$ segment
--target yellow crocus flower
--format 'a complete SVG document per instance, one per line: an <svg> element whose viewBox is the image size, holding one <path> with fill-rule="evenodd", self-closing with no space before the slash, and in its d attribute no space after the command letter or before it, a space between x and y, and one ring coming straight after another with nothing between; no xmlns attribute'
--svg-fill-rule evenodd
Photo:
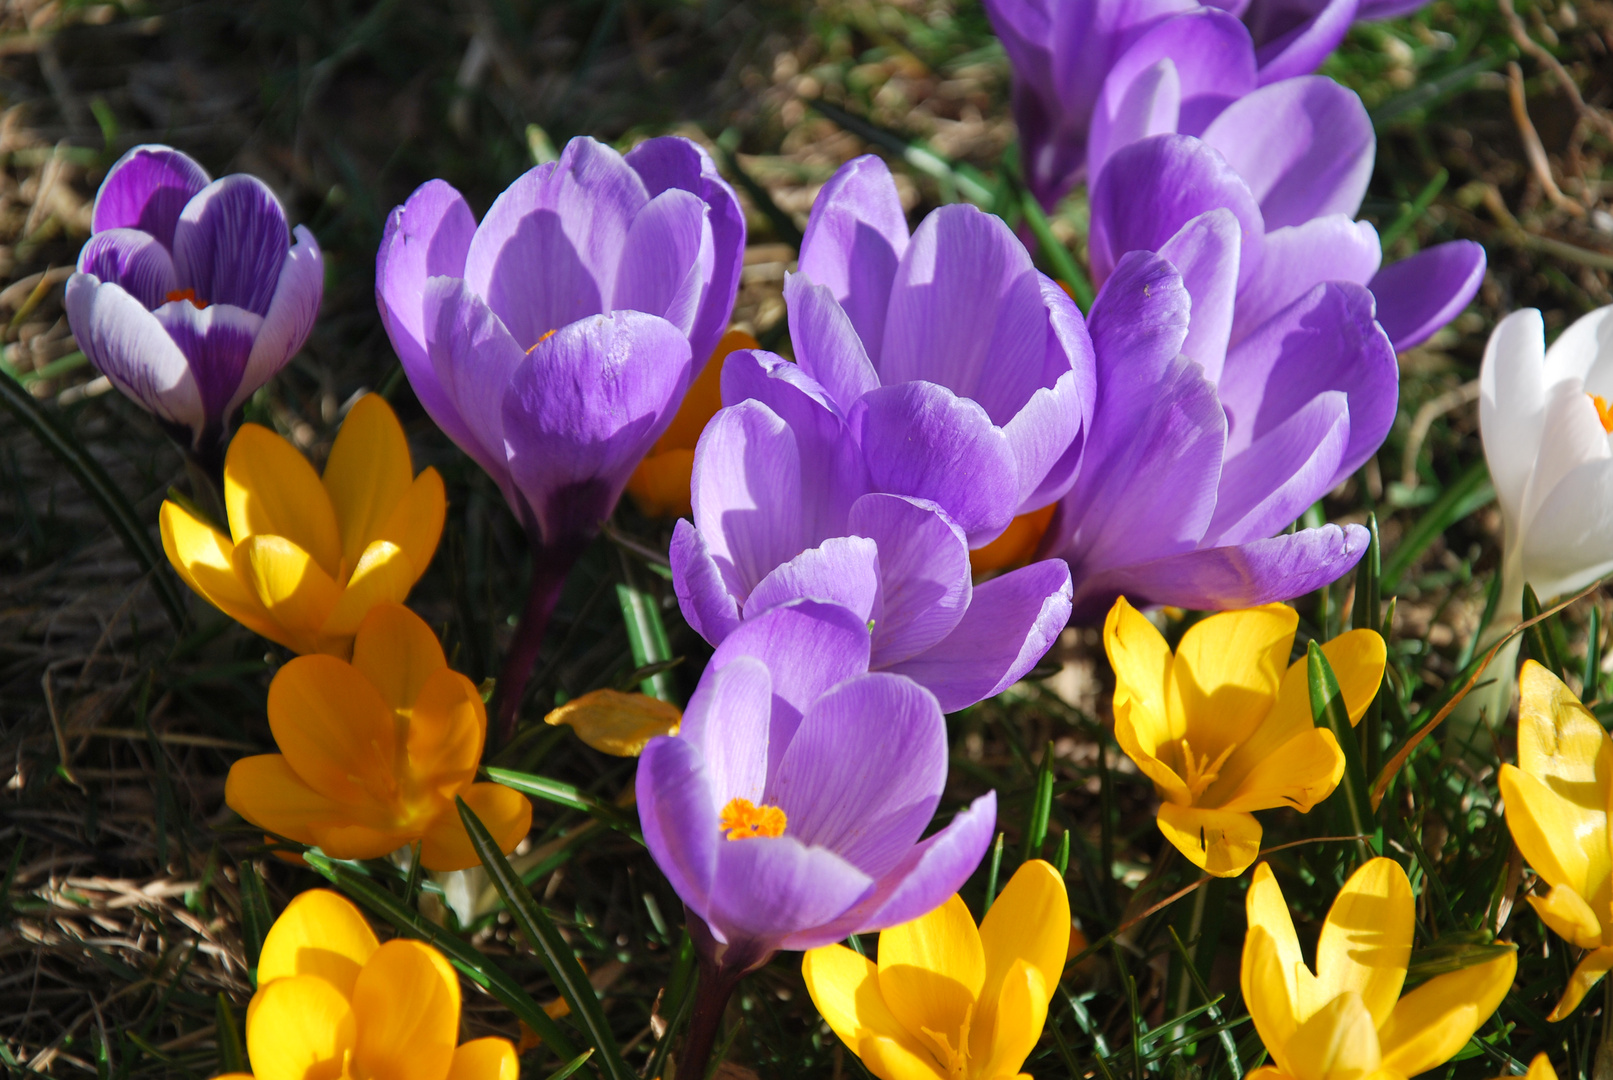
<svg viewBox="0 0 1613 1080"><path fill-rule="evenodd" d="M967 906L955 895L932 913L880 933L877 964L841 945L829 945L805 953L802 973L812 999L829 1026L880 1080L993 1080L1015 1077L1040 1038L1050 999L1065 963L1072 922L1064 882L1052 865L1039 860L1026 863L1016 872L977 929Z"/></svg>
<svg viewBox="0 0 1613 1080"><path fill-rule="evenodd" d="M1523 1080L1558 1080L1558 1076L1547 1055L1543 1052L1536 1055L1523 1076ZM1512 1080L1508 1077L1501 1077L1496 1080Z"/></svg>
<svg viewBox="0 0 1613 1080"><path fill-rule="evenodd" d="M1406 872L1393 860L1375 857L1350 876L1330 908L1317 943L1315 973L1306 965L1284 897L1267 862L1256 867L1246 898L1248 929L1242 956L1241 985L1245 1003L1274 1064L1250 1073L1250 1080L1404 1080L1447 1062L1491 1015L1512 984L1516 970L1515 952L1470 968L1434 977L1401 996L1414 932L1414 902Z"/></svg>
<svg viewBox="0 0 1613 1080"><path fill-rule="evenodd" d="M1251 811L1287 806L1305 813L1333 792L1343 774L1345 760L1332 732L1312 721L1306 660L1288 663L1298 620L1294 609L1278 604L1212 615L1186 630L1174 657L1160 632L1121 596L1105 620L1104 641L1117 681L1114 699L1115 736L1122 749L1153 782L1162 801L1156 822L1169 841L1195 864L1217 877L1241 874L1257 857L1263 831ZM1381 637L1371 630L1354 630L1321 646L1337 677L1352 725L1358 722L1380 687L1387 653Z"/></svg>
<svg viewBox="0 0 1613 1080"><path fill-rule="evenodd" d="M1613 889L1610 885L1610 845L1613 841L1608 812L1613 793L1613 741L1600 723L1556 676L1534 661L1526 661L1520 674L1518 765L1502 764L1499 779L1509 829L1525 860L1552 887L1545 896L1527 898L1545 924L1571 944L1586 951L1549 1019L1557 1022L1572 1013L1586 994L1613 965Z"/></svg>
<svg viewBox="0 0 1613 1080"><path fill-rule="evenodd" d="M420 840L422 865L433 871L459 870L480 864L453 799L462 796L506 852L513 850L530 828L531 806L526 797L502 785L474 782L487 728L485 707L474 683L448 668L442 649L428 625L403 606L387 603L372 608L358 628L351 662L324 655L299 656L280 669L271 684L268 699L269 724L281 753L242 758L229 770L225 802L250 823L341 858L375 858Z"/></svg>
<svg viewBox="0 0 1613 1080"><path fill-rule="evenodd" d="M192 589L238 623L297 652L348 656L358 625L372 606L383 601L401 602L430 562L442 531L446 506L443 483L431 467L415 477L403 430L385 399L373 394L360 399L350 411L333 445L322 479L290 443L262 426L245 423L231 441L225 461L224 496L228 535L171 501L163 503L160 518L163 546L173 566Z"/></svg>
<svg viewBox="0 0 1613 1080"><path fill-rule="evenodd" d="M393 1080L517 1080L519 1069L514 1047L508 1040L490 1036L458 1045L461 993L457 973L436 949L415 940L394 940L381 945L354 905L328 890L312 890L295 897L270 929L259 958L258 987L247 1010L246 1046L253 1073L226 1074L221 1080L355 1080L380 1076Z"/></svg>

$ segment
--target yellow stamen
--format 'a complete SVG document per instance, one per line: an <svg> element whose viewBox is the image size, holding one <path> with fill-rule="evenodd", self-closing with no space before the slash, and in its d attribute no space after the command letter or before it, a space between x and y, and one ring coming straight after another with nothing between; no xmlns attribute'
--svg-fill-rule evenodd
<svg viewBox="0 0 1613 1080"><path fill-rule="evenodd" d="M1596 408L1598 416L1605 433L1613 434L1613 410L1602 396L1594 394L1587 394Z"/></svg>
<svg viewBox="0 0 1613 1080"><path fill-rule="evenodd" d="M543 335L530 347L525 351L528 356L536 349L538 345L552 337L558 331L552 328Z"/></svg>
<svg viewBox="0 0 1613 1080"><path fill-rule="evenodd" d="M1228 744L1212 762L1208 754L1195 756L1186 738L1179 741L1186 769L1183 780L1194 798L1202 794L1218 777L1220 769L1235 748L1235 744Z"/></svg>
<svg viewBox="0 0 1613 1080"><path fill-rule="evenodd" d="M208 302L198 299L193 287L184 289L168 291L165 298L167 302L188 301L200 311L209 306Z"/></svg>
<svg viewBox="0 0 1613 1080"><path fill-rule="evenodd" d="M961 1080L968 1075L969 1035L974 1005L969 1005L966 1010L959 1032L959 1037L955 1048L949 1038L927 1027L920 1027L920 1032L930 1045L933 1057L949 1079Z"/></svg>
<svg viewBox="0 0 1613 1080"><path fill-rule="evenodd" d="M729 841L760 837L778 837L784 833L786 826L786 814L781 808L767 805L758 806L743 798L735 798L724 807L720 815L719 827Z"/></svg>

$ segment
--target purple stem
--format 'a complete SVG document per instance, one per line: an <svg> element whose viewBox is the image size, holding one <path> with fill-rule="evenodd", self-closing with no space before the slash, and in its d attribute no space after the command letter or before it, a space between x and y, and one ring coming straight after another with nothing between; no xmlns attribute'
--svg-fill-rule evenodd
<svg viewBox="0 0 1613 1080"><path fill-rule="evenodd" d="M742 977L766 963L774 953L742 944L737 947L717 942L703 919L686 908L686 921L699 961L699 974L689 1028L678 1061L678 1074L700 1079L706 1076L726 1006Z"/></svg>
<svg viewBox="0 0 1613 1080"><path fill-rule="evenodd" d="M532 543L533 570L528 595L496 686L497 743L502 747L514 736L520 706L553 612L569 572L586 545L586 540L547 546L535 539Z"/></svg>

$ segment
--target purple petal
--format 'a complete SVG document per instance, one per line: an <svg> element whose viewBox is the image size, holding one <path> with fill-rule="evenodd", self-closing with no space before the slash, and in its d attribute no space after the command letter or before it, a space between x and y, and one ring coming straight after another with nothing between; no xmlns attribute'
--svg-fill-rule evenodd
<svg viewBox="0 0 1613 1080"><path fill-rule="evenodd" d="M677 893L698 914L708 908L711 884L715 876L720 838L718 812L711 793L704 762L696 748L682 737L656 737L647 744L639 760L635 788L641 827L648 850Z"/></svg>
<svg viewBox="0 0 1613 1080"><path fill-rule="evenodd" d="M818 437L839 442L843 440L843 420L829 391L800 365L770 352L746 349L730 353L721 372L722 399L725 405L734 405L749 400L761 401L793 427L819 432Z"/></svg>
<svg viewBox="0 0 1613 1080"><path fill-rule="evenodd" d="M844 417L863 395L880 384L865 347L846 313L827 286L813 284L803 273L787 274L784 289L791 340L799 369L820 384L837 411Z"/></svg>
<svg viewBox="0 0 1613 1080"><path fill-rule="evenodd" d="M871 617L874 621L870 667L883 668L913 656L944 638L956 625L969 605L972 588L966 536L934 503L881 493L865 495L852 506L847 528L855 535L870 538L877 546L879 602Z"/></svg>
<svg viewBox="0 0 1613 1080"><path fill-rule="evenodd" d="M1344 281L1365 285L1377 271L1383 254L1376 230L1368 222L1355 222L1343 214L1319 217L1303 224L1274 229L1265 234L1260 264L1255 274L1244 281L1238 293L1232 340L1235 344L1323 281Z"/></svg>
<svg viewBox="0 0 1613 1080"><path fill-rule="evenodd" d="M1297 6L1300 10L1292 14L1274 4L1259 4L1273 14L1254 32L1262 86L1308 74L1318 69L1342 41L1356 15L1358 0L1326 0L1324 4L1306 3ZM1256 4L1251 4L1251 15Z"/></svg>
<svg viewBox="0 0 1613 1080"><path fill-rule="evenodd" d="M304 345L316 320L323 293L324 267L321 249L312 234L304 226L297 226L293 234L296 240L281 270L278 284L237 390L226 407L226 415L230 414L283 367Z"/></svg>
<svg viewBox="0 0 1613 1080"><path fill-rule="evenodd" d="M109 171L97 193L91 217L91 231L97 233L116 228L133 228L150 234L166 248L172 248L177 220L190 199L208 185L210 178L204 169L186 154L166 146L145 143L128 150Z"/></svg>
<svg viewBox="0 0 1613 1080"><path fill-rule="evenodd" d="M1299 225L1315 217L1338 214L1354 217L1372 174L1376 137L1364 106L1354 92L1323 76L1289 79L1263 87L1227 108L1203 133L1204 142L1218 151L1246 182L1257 200L1267 229Z"/></svg>
<svg viewBox="0 0 1613 1080"><path fill-rule="evenodd" d="M814 599L845 607L865 621L871 617L880 592L880 560L878 546L860 535L828 539L775 568L752 590L743 607L743 617L749 619L783 603L799 599Z"/></svg>
<svg viewBox="0 0 1613 1080"><path fill-rule="evenodd" d="M770 674L766 665L754 657L740 656L702 678L687 708L679 735L702 752L713 808L722 807L738 797L759 805L768 785L769 729L772 691Z"/></svg>
<svg viewBox="0 0 1613 1080"><path fill-rule="evenodd" d="M787 834L776 838L752 838L719 843L717 869L710 896L708 923L731 944L753 942L765 946L829 922L860 901L873 887L873 880L848 862L826 849L805 846Z"/></svg>
<svg viewBox="0 0 1613 1080"><path fill-rule="evenodd" d="M439 277L430 279L422 299L426 344L429 351L430 380L410 374L412 384L432 387L431 415L451 438L493 477L510 499L513 495L504 432L504 396L511 379L527 357L502 323L461 278Z"/></svg>
<svg viewBox="0 0 1613 1080"><path fill-rule="evenodd" d="M1361 286L1332 281L1316 288L1272 319L1231 350L1219 392L1228 417L1227 456L1239 454L1322 392L1341 389L1349 395L1350 440L1329 488L1350 474L1378 449L1394 421L1398 395L1398 366L1389 340L1373 320L1373 296Z"/></svg>
<svg viewBox="0 0 1613 1080"><path fill-rule="evenodd" d="M544 542L551 544L591 536L613 509L630 473L672 419L690 378L691 360L688 340L667 320L639 312L621 311L570 324L537 345L513 374L503 399L504 439L513 482L525 498Z"/></svg>
<svg viewBox="0 0 1613 1080"><path fill-rule="evenodd" d="M178 287L194 289L197 299L210 304L228 304L264 317L275 294L290 245L290 235L284 211L274 193L260 180L247 174L235 174L210 183L184 207L174 231L173 256Z"/></svg>
<svg viewBox="0 0 1613 1080"><path fill-rule="evenodd" d="M1155 135L1176 132L1179 126L1182 86L1177 66L1170 57L1159 57L1146 67L1134 70L1129 64L1124 71L1112 71L1096 107L1087 143L1086 160L1094 175L1100 173L1114 151L1133 142Z"/></svg>
<svg viewBox="0 0 1613 1080"><path fill-rule="evenodd" d="M1485 250L1475 242L1463 240L1437 245L1379 270L1368 285L1377 300L1377 320L1389 337L1396 351L1408 350L1425 341L1465 308L1483 282L1486 265Z"/></svg>
<svg viewBox="0 0 1613 1080"><path fill-rule="evenodd" d="M165 303L168 293L177 288L173 264L166 247L150 234L131 228L115 228L95 234L81 249L77 264L78 272L93 275L102 282L117 284L148 309L154 309Z"/></svg>
<svg viewBox="0 0 1613 1080"><path fill-rule="evenodd" d="M633 221L624 244L611 307L641 311L662 316L688 335L699 313L700 300L711 277L715 247L704 203L688 192L672 188L650 200Z"/></svg>
<svg viewBox="0 0 1613 1080"><path fill-rule="evenodd" d="M810 707L769 785L766 801L786 811L787 834L807 845L829 849L875 879L889 872L918 841L933 815L946 782L948 753L946 723L934 696L913 681L891 674L869 674L847 681L828 692Z"/></svg>
<svg viewBox="0 0 1613 1080"><path fill-rule="evenodd" d="M966 532L973 547L995 538L1009 524L1020 502L1020 488L1012 446L979 405L930 382L913 382L877 389L864 396L851 421L866 460L873 489L934 501Z"/></svg>
<svg viewBox="0 0 1613 1080"><path fill-rule="evenodd" d="M899 263L909 244L909 229L893 180L883 160L866 154L843 164L816 197L800 250L799 271L813 283L825 287L839 301L876 365L884 338L889 297Z"/></svg>
<svg viewBox="0 0 1613 1080"><path fill-rule="evenodd" d="M1042 508L1063 495L1074 481L1083 450L1085 434L1090 428L1096 400L1096 363L1092 343L1079 310L1055 282L1039 274L1043 302L1048 312L1044 378L1050 384L1037 389L1002 428L1015 456L1021 491L1019 514Z"/></svg>
<svg viewBox="0 0 1613 1080"><path fill-rule="evenodd" d="M263 320L259 315L229 305L215 304L201 310L187 300L166 303L152 314L186 357L199 392L203 412L209 425L218 425L227 419L225 409L235 398Z"/></svg>
<svg viewBox="0 0 1613 1080"><path fill-rule="evenodd" d="M732 188L723 180L710 156L696 143L680 136L665 136L643 141L625 156L626 163L639 174L651 199L674 187L694 193L708 208L708 220L712 233L713 259L707 283L689 336L697 370L705 364L728 325L738 287L746 242L746 229L743 211Z"/></svg>
<svg viewBox="0 0 1613 1080"><path fill-rule="evenodd" d="M1094 183L1091 199L1092 228L1090 246L1093 272L1100 283L1107 279L1122 255L1133 250L1157 251L1189 221L1210 210L1226 207L1237 218L1244 239L1239 272L1248 276L1258 260L1250 248L1265 231L1261 213L1247 185L1218 152L1196 139L1179 135L1160 135L1134 142L1116 152Z"/></svg>
<svg viewBox="0 0 1613 1080"><path fill-rule="evenodd" d="M548 332L605 310L605 300L614 294L617 273L632 222L650 198L640 177L614 150L590 138L578 137L568 143L558 161L528 170L497 198L478 228L467 253L464 275L471 288L485 299L523 348L530 348Z"/></svg>
<svg viewBox="0 0 1613 1080"><path fill-rule="evenodd" d="M206 423L201 397L188 360L153 313L118 285L101 283L92 275L77 273L70 278L66 288L65 305L77 343L97 369L126 395L166 422L193 430L199 437Z"/></svg>
<svg viewBox="0 0 1613 1080"><path fill-rule="evenodd" d="M1129 252L1096 296L1087 325L1091 336L1100 391L1088 439L1089 453L1105 455L1114 441L1129 442L1142 416L1152 411L1161 381L1175 366L1190 329L1192 301L1179 270L1162 256L1144 251Z"/></svg>
<svg viewBox="0 0 1613 1080"><path fill-rule="evenodd" d="M1160 249L1160 255L1171 263L1180 274L1191 301L1189 329L1180 351L1200 364L1207 379L1214 384L1220 376L1232 330L1239 293L1241 239L1238 221L1227 209L1216 209L1192 219Z"/></svg>
<svg viewBox="0 0 1613 1080"><path fill-rule="evenodd" d="M909 676L936 694L944 711L953 712L1000 693L1030 670L1046 653L1070 619L1071 578L1067 565L1059 559L1050 559L1007 573L976 586L968 610L954 630L940 643L919 656L891 667L892 671Z"/></svg>
<svg viewBox="0 0 1613 1080"><path fill-rule="evenodd" d="M1074 605L1074 620L1085 623L1101 621L1118 596L1124 594L1136 606L1163 604L1202 610L1225 610L1293 599L1337 580L1357 563L1365 551L1369 535L1363 527L1330 525L1233 546L1203 549L1155 561L1124 566L1080 582Z"/></svg>
<svg viewBox="0 0 1613 1080"><path fill-rule="evenodd" d="M1238 455L1228 457L1223 467L1216 513L1205 533L1204 546L1223 546L1268 537L1288 526L1330 489L1347 445L1351 427L1346 395L1341 391L1329 391L1316 396Z"/></svg>
<svg viewBox="0 0 1613 1080"><path fill-rule="evenodd" d="M698 530L687 519L679 519L675 526L669 552L674 589L682 613L692 629L712 645L718 645L740 623L738 602L725 583L722 573Z"/></svg>

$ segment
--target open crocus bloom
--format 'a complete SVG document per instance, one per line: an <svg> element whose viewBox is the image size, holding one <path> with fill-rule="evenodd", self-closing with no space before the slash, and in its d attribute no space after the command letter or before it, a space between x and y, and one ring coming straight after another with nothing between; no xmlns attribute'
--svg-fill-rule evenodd
<svg viewBox="0 0 1613 1080"><path fill-rule="evenodd" d="M329 890L309 890L294 898L269 930L258 962L258 987L247 1012L246 1041L253 1074L226 1074L221 1080L344 1080L379 1076L403 1080L517 1080L519 1068L513 1044L494 1036L458 1044L461 996L457 972L437 950L421 942L401 939L381 944L352 903Z"/></svg>
<svg viewBox="0 0 1613 1080"><path fill-rule="evenodd" d="M1564 1020L1613 965L1613 888L1610 884L1610 832L1608 810L1613 794L1613 742L1601 724L1557 677L1530 659L1521 670L1517 766L1502 764L1499 779L1507 823L1518 848L1531 867L1552 887L1546 895L1526 897L1544 923L1571 945L1586 951L1548 1020Z"/></svg>
<svg viewBox="0 0 1613 1080"><path fill-rule="evenodd" d="M247 757L233 764L226 783L226 804L254 825L343 859L375 858L420 841L422 866L433 871L459 870L480 864L453 799L464 798L506 853L514 849L530 827L531 805L525 796L499 784L474 782L487 728L486 711L475 685L449 668L439 642L424 621L399 604L382 604L372 608L358 629L351 663L324 654L299 657L282 667L270 685L267 715L280 753Z"/></svg>
<svg viewBox="0 0 1613 1080"><path fill-rule="evenodd" d="M1333 793L1346 765L1333 733L1312 721L1306 660L1287 663L1298 621L1295 611L1281 604L1213 615L1187 629L1174 656L1160 633L1122 597L1116 603L1104 627L1105 648L1115 671L1115 736L1122 749L1153 782L1162 801L1157 820L1162 833L1194 864L1217 876L1238 876L1256 859L1263 831L1251 811L1287 806L1304 813ZM1386 660L1385 644L1375 631L1355 629L1321 646L1337 677L1352 725L1358 722L1380 687Z"/></svg>
<svg viewBox="0 0 1613 1080"><path fill-rule="evenodd" d="M927 915L884 931L878 942L878 964L838 943L811 950L803 958L803 976L815 1005L833 1030L879 1080L996 1080L1016 1075L1041 1036L1050 999L1062 973L1072 928L1065 882L1049 863L1036 859L1021 865L977 928L967 906L955 895Z"/></svg>
<svg viewBox="0 0 1613 1080"><path fill-rule="evenodd" d="M1414 901L1405 871L1391 859L1375 858L1356 870L1341 889L1327 916L1317 944L1315 974L1306 965L1288 908L1268 863L1256 868L1247 896L1248 931L1242 956L1241 986L1245 1004L1274 1063L1250 1074L1252 1080L1402 1080L1438 1067L1450 1059L1488 1019L1512 985L1517 965L1515 952L1467 969L1436 976L1401 997L1415 926Z"/></svg>
<svg viewBox="0 0 1613 1080"><path fill-rule="evenodd" d="M161 145L141 145L127 152L110 170L97 195L92 213L92 237L84 246L66 290L66 308L75 337L88 358L119 390L162 420L185 446L206 453L216 452L235 410L301 348L312 328L322 298L323 266L319 244L304 226L291 231L279 201L262 181L243 173L214 180L188 155Z"/></svg>
<svg viewBox="0 0 1613 1080"><path fill-rule="evenodd" d="M415 477L403 430L384 398L369 394L352 407L333 445L322 478L289 442L262 426L245 424L231 442L225 459L224 496L229 528L228 535L173 501L165 501L159 517L167 557L188 585L210 603L248 628L299 653L349 654L359 624L375 603L403 601L431 560L444 525L446 505L441 477L430 467Z"/></svg>
<svg viewBox="0 0 1613 1080"><path fill-rule="evenodd" d="M933 695L904 676L868 672L869 636L865 620L844 608L799 600L744 624L719 645L686 709L679 736L652 739L641 756L635 789L644 837L651 854L687 907L697 946L720 971L745 972L758 966L779 949L808 949L905 922L938 906L968 878L988 846L995 823L995 794L983 795L936 834L920 841L937 805L947 775L947 726Z"/></svg>

